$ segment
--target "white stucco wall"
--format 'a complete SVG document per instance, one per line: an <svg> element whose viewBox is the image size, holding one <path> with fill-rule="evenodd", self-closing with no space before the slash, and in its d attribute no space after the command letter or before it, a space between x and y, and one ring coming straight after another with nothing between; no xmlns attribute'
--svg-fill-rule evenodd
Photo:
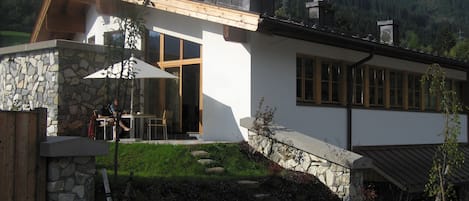
<svg viewBox="0 0 469 201"><path fill-rule="evenodd" d="M112 16L104 15L100 13L95 9L97 8L93 5L89 7L89 8L86 14L85 34L76 34L74 40L84 42L82 43L87 43L89 38L95 36L95 44L104 45L104 33L107 32L119 30L119 18ZM141 49L141 42L142 41L138 40L136 45L137 49Z"/></svg>
<svg viewBox="0 0 469 201"><path fill-rule="evenodd" d="M247 139L247 133L246 129L241 129L238 121L242 118L250 115L250 70L251 66L250 61L250 47L245 44L225 41L223 37L223 25L161 11L155 11L153 8L146 18L147 28L155 31L198 43L202 44L202 64L201 69L203 101L203 132L201 136L204 140L220 140L239 141Z"/></svg>
<svg viewBox="0 0 469 201"><path fill-rule="evenodd" d="M377 110L357 109L353 109L352 113L353 127L352 126L353 137L352 142L353 146L382 145L418 144L428 144L441 143L444 139L440 134L442 133L444 126L444 118L442 114L438 113L416 112L394 111ZM460 142L467 142L467 115L460 115L461 125L461 134L459 137Z"/></svg>
<svg viewBox="0 0 469 201"><path fill-rule="evenodd" d="M251 35L252 47L252 97L251 110L253 116L257 108L259 98L264 97L267 105L277 107L277 112L275 116L277 123L314 137L341 147L346 147L347 129L346 109L342 107L331 107L326 105L318 106L296 106L296 57L297 53L351 62L355 62L367 56L367 53L360 52L329 46L281 37L255 33ZM370 145L413 144L438 143L442 140L437 135L441 130L443 120L440 114L434 113L386 111L384 110L354 110L353 117L353 145ZM406 69L410 71L424 73L428 65L376 55L368 64L395 69ZM462 130L461 141L467 141L467 117L462 115ZM456 79L465 79L466 74L453 70L447 70L449 77Z"/></svg>

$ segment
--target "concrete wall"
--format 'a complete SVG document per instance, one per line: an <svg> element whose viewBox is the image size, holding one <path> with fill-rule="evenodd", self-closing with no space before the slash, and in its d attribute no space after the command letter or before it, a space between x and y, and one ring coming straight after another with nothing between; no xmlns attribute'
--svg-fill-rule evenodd
<svg viewBox="0 0 469 201"><path fill-rule="evenodd" d="M354 109L352 113L353 123L352 131L353 133L353 137L352 142L353 146L382 145L416 144L428 144L441 143L443 138L440 134L442 133L444 126L444 118L442 114L438 113L416 112L394 111L376 110L358 109ZM461 134L459 137L460 142L468 142L467 135L467 115L461 114L460 118L461 122Z"/></svg>

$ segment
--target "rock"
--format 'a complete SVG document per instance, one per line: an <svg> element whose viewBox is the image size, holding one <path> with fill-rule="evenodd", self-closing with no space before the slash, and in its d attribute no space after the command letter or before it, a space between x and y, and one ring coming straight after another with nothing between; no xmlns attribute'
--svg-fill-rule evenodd
<svg viewBox="0 0 469 201"><path fill-rule="evenodd" d="M80 186L75 186L72 190L72 192L76 193L76 194L79 198L83 198L85 193L84 188L84 186L82 185L78 185Z"/></svg>
<svg viewBox="0 0 469 201"><path fill-rule="evenodd" d="M76 76L75 72L71 69L67 68L69 69L65 69L64 72L64 77L67 78L71 78Z"/></svg>
<svg viewBox="0 0 469 201"><path fill-rule="evenodd" d="M48 172L47 177L48 175L48 180L51 181L57 181L60 177L60 172L58 164L55 162L51 162L50 164L49 162Z"/></svg>
<svg viewBox="0 0 469 201"><path fill-rule="evenodd" d="M88 63L86 60L83 59L81 60L79 65L81 66L79 67L86 68L87 68L89 64Z"/></svg>
<svg viewBox="0 0 469 201"><path fill-rule="evenodd" d="M88 163L89 160L90 162L91 157L74 157L73 161L78 164L84 164Z"/></svg>
<svg viewBox="0 0 469 201"><path fill-rule="evenodd" d="M75 175L75 179L77 184L81 185L85 184L85 183L91 176L87 174L79 172L76 172Z"/></svg>
<svg viewBox="0 0 469 201"><path fill-rule="evenodd" d="M58 201L58 193L48 193L47 196L47 200L50 201Z"/></svg>
<svg viewBox="0 0 469 201"><path fill-rule="evenodd" d="M254 197L260 199L268 197L270 197L270 194L266 194L261 193L257 194L254 194Z"/></svg>
<svg viewBox="0 0 469 201"><path fill-rule="evenodd" d="M209 153L205 151L201 150L196 150L198 151L192 151L191 154L192 156L201 158L204 157L208 157L209 155Z"/></svg>
<svg viewBox="0 0 469 201"><path fill-rule="evenodd" d="M74 201L76 196L75 194L71 193L60 193L58 197L58 200L61 201Z"/></svg>
<svg viewBox="0 0 469 201"><path fill-rule="evenodd" d="M241 180L237 181L238 184L249 188L258 188L260 185L258 181L246 180Z"/></svg>
<svg viewBox="0 0 469 201"><path fill-rule="evenodd" d="M207 165L217 162L215 160L209 159L201 159L197 160L198 163L203 165Z"/></svg>
<svg viewBox="0 0 469 201"><path fill-rule="evenodd" d="M64 168L68 166L70 162L70 158L66 157L61 157L63 158L60 158L58 162L60 167L60 168Z"/></svg>
<svg viewBox="0 0 469 201"><path fill-rule="evenodd" d="M225 169L222 167L213 167L211 168L206 168L205 171L206 173L211 174L220 174L224 173Z"/></svg>
<svg viewBox="0 0 469 201"><path fill-rule="evenodd" d="M64 188L66 192L67 190L68 192L71 191L74 186L75 182L73 178L67 178L65 182Z"/></svg>
<svg viewBox="0 0 469 201"><path fill-rule="evenodd" d="M75 169L75 164L71 163L71 164L62 170L61 175L62 176L67 177L73 175L73 172L74 174L76 167Z"/></svg>
<svg viewBox="0 0 469 201"><path fill-rule="evenodd" d="M64 181L60 180L61 181L49 182L47 184L47 191L50 192L56 192L63 191L64 189Z"/></svg>

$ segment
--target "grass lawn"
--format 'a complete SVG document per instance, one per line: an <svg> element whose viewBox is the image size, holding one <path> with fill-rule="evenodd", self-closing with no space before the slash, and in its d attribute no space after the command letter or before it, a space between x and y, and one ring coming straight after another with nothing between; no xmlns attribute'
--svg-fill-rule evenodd
<svg viewBox="0 0 469 201"><path fill-rule="evenodd" d="M30 34L28 33L12 31L0 31L0 47L9 46L14 45L27 43L29 42Z"/></svg>
<svg viewBox="0 0 469 201"><path fill-rule="evenodd" d="M239 144L215 144L193 145L160 145L135 143L133 144L119 144L119 154L118 163L119 161L118 175L128 176L132 170L136 177L149 178L188 179L225 179L240 178L263 177L268 175L267 164L251 161L241 150ZM218 162L209 166L220 166L225 168L225 173L218 175L210 175L205 173L205 166L198 163L196 159L189 153L194 150L204 150L210 153L210 158ZM114 149L114 142L110 146L110 150L108 156L97 157L96 161L98 168L107 168L109 175L113 175Z"/></svg>
<svg viewBox="0 0 469 201"><path fill-rule="evenodd" d="M177 201L181 200L226 201L256 201L260 200L279 201L338 201L341 200L313 176L281 169L259 154L252 154L245 143L235 144L174 145L160 145L136 143L119 145L119 168L117 181L113 179L113 165L114 143L110 147L109 156L96 157L97 168L107 168L113 197L117 200L125 199L143 201ZM225 173L212 175L205 173L205 166L202 165L189 153L194 150L204 150L210 153L210 158L219 162L210 166L220 166L225 168ZM96 200L105 200L101 176L97 174L96 187ZM132 189L128 194L124 193L128 186L129 174L132 170L135 174L131 183ZM259 182L254 186L239 184L238 181L247 179ZM259 199L259 195L267 197Z"/></svg>

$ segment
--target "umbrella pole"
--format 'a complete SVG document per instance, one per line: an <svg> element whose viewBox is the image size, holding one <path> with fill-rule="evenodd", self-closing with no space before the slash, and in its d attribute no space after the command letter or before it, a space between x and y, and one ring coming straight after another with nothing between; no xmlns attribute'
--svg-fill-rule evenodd
<svg viewBox="0 0 469 201"><path fill-rule="evenodd" d="M130 114L133 114L134 100L134 79L131 79L131 94L130 109Z"/></svg>

